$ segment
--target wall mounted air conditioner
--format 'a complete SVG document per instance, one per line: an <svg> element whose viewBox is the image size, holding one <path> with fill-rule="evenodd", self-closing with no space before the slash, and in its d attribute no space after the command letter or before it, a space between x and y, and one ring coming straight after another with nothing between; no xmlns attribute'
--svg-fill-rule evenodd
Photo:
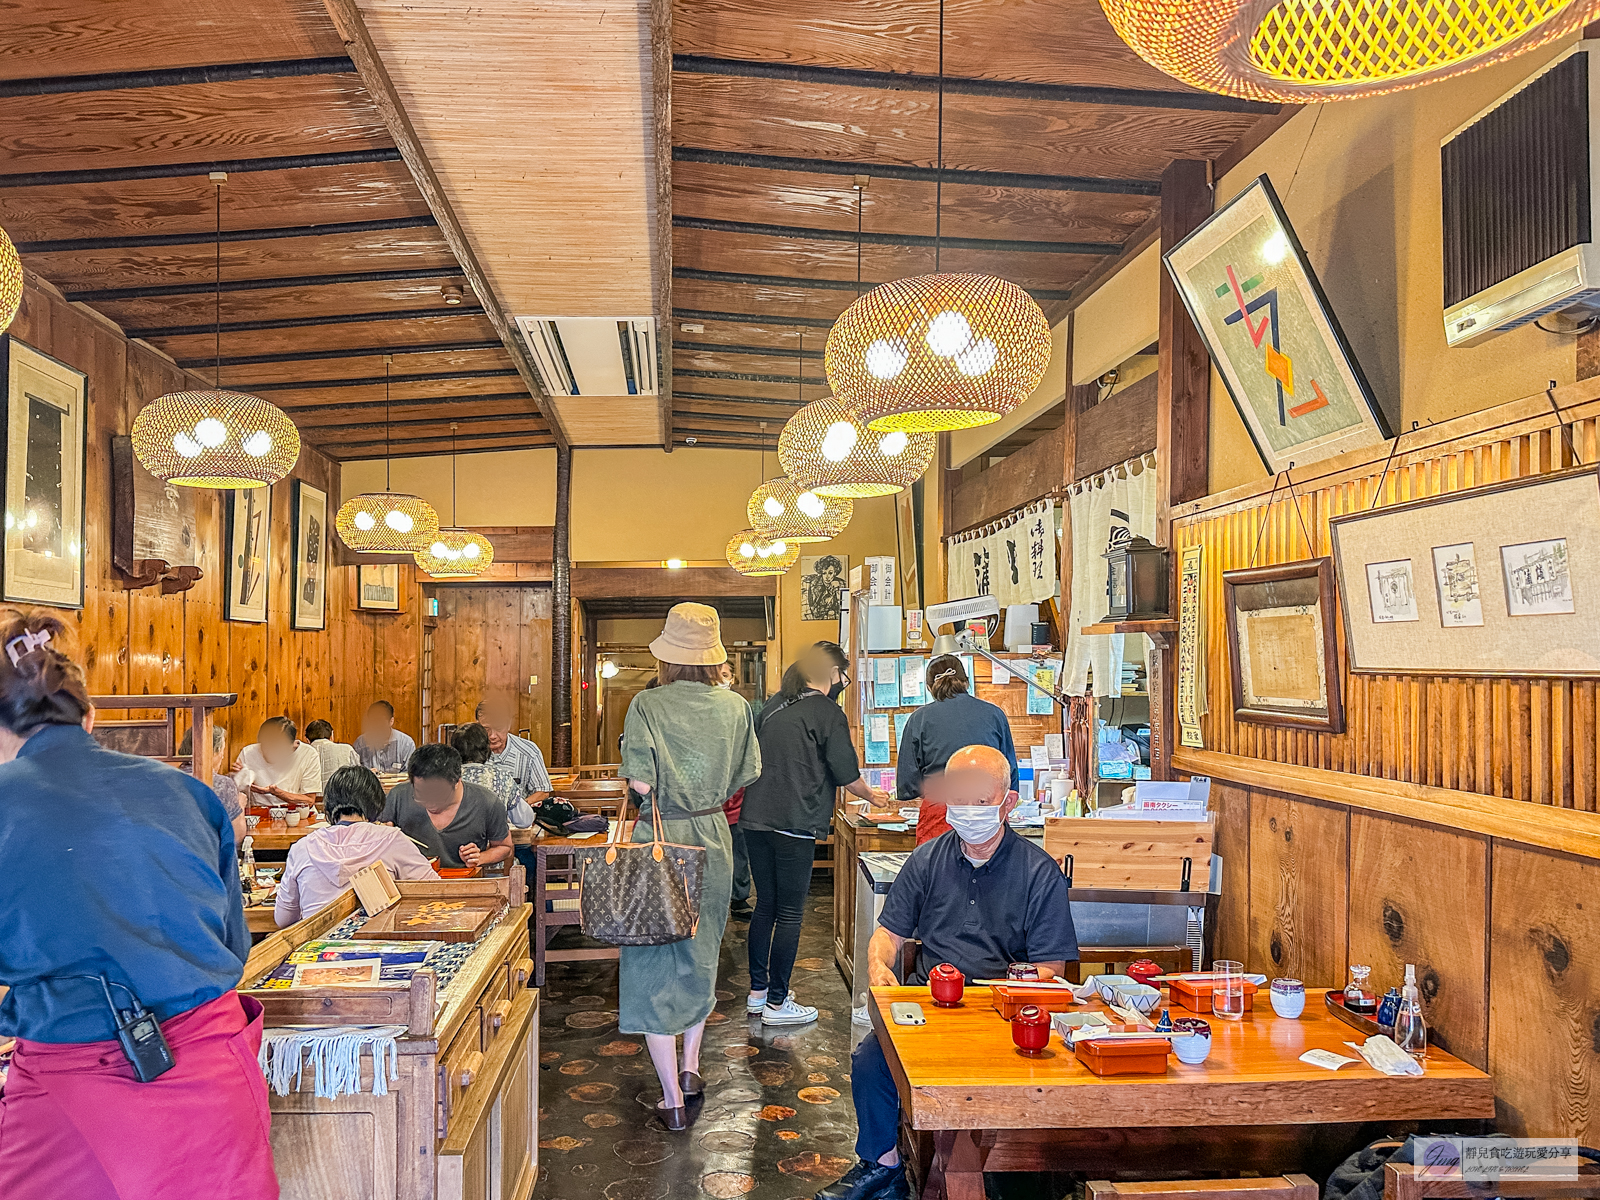
<svg viewBox="0 0 1600 1200"><path fill-rule="evenodd" d="M1465 346L1568 308L1600 307L1600 249L1592 238L1592 220L1597 208L1600 121L1593 119L1591 105L1600 93L1600 41L1582 41L1449 135L1441 144L1443 210L1444 322L1448 345Z"/></svg>
<svg viewBox="0 0 1600 1200"><path fill-rule="evenodd" d="M518 323L546 389L553 396L599 396L650 395L658 392L656 321L650 317L599 318L537 317L519 316Z"/></svg>

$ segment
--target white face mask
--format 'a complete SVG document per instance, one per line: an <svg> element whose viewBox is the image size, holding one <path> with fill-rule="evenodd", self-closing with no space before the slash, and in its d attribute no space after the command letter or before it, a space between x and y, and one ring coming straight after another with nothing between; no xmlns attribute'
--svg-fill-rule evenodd
<svg viewBox="0 0 1600 1200"><path fill-rule="evenodd" d="M970 845L980 845L993 837L1001 828L1001 807L996 805L953 805L946 808L946 819L962 841Z"/></svg>

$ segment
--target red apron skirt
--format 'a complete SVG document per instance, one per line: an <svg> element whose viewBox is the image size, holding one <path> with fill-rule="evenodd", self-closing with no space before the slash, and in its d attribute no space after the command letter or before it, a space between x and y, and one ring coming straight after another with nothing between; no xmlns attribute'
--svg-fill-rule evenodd
<svg viewBox="0 0 1600 1200"><path fill-rule="evenodd" d="M943 834L951 829L946 818L946 806L923 799L920 805L919 817L915 832L915 845L919 846Z"/></svg>
<svg viewBox="0 0 1600 1200"><path fill-rule="evenodd" d="M202 1195L211 1200L276 1200L280 1193L271 1155L267 1090L257 1060L262 1034L262 1008L256 1000L229 992L162 1024L175 1058L174 1068L150 1083L140 1083L116 1041L61 1045L18 1040L0 1105L0 1196L7 1200L186 1200Z"/></svg>

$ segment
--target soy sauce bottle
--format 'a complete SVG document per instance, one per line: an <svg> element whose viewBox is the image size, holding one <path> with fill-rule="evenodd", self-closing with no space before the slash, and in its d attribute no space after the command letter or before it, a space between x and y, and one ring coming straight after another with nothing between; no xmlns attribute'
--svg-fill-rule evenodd
<svg viewBox="0 0 1600 1200"><path fill-rule="evenodd" d="M1353 965L1348 968L1351 978L1344 991L1346 1007L1350 1012L1373 1017L1377 1011L1377 1001L1374 989L1370 981L1371 967L1364 965Z"/></svg>

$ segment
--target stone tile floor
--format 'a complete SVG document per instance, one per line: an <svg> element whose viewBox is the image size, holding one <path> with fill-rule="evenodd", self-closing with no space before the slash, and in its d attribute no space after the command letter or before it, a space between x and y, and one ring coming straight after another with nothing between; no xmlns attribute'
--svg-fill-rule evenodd
<svg viewBox="0 0 1600 1200"><path fill-rule="evenodd" d="M642 1039L619 1033L617 1026L617 966L614 961L551 964L541 998L540 1179L536 1194L543 1200L659 1200L709 1197L725 1200L750 1194L754 1200L801 1200L844 1172L854 1161L855 1127L848 1074L852 1044L849 993L832 958L832 878L820 874L813 882L792 989L801 1001L819 1007L819 1021L801 1027L768 1027L746 1016L748 921L731 919L724 939L716 1009L708 1023L702 1057L705 1099L698 1121L686 1134L665 1132L651 1114L661 1091Z"/></svg>

